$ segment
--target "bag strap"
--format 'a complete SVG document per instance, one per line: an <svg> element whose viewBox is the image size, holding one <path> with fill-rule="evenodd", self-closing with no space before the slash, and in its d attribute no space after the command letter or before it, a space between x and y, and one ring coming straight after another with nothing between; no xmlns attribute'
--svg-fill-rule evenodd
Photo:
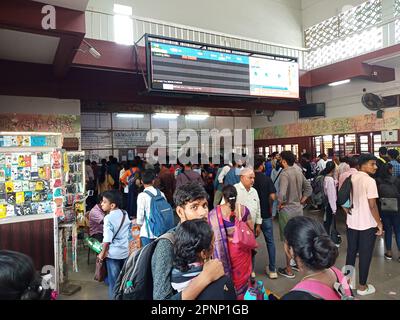
<svg viewBox="0 0 400 320"><path fill-rule="evenodd" d="M242 205L240 204L238 204L238 209L239 221L242 221L242 217L241 213L242 209L241 211L242 208Z"/></svg>
<svg viewBox="0 0 400 320"><path fill-rule="evenodd" d="M334 289L331 288L317 280L308 279L301 282L295 286L292 290L293 291L299 291L307 293L317 298L323 299L324 300L337 300L340 298L339 296Z"/></svg>
<svg viewBox="0 0 400 320"><path fill-rule="evenodd" d="M162 235L158 238L156 239L158 240L162 239L166 239L170 241L173 245L175 242L175 235L172 233L168 232Z"/></svg>
<svg viewBox="0 0 400 320"><path fill-rule="evenodd" d="M185 176L189 183L191 180L187 175L185 172L182 172Z"/></svg>
<svg viewBox="0 0 400 320"><path fill-rule="evenodd" d="M156 196L148 190L146 190L142 191L151 197L152 198ZM158 191L157 194L158 196Z"/></svg>
<svg viewBox="0 0 400 320"><path fill-rule="evenodd" d="M321 282L316 280L308 279L297 284L291 291L300 291L308 293L318 298L326 300L336 300L341 298L342 293L338 292L336 288L334 289L325 284ZM337 268L333 267L329 269L335 273L337 281L335 282L338 283L340 288L344 277L342 273ZM344 289L347 296L353 296L349 287L345 285Z"/></svg>
<svg viewBox="0 0 400 320"><path fill-rule="evenodd" d="M113 236L111 244L112 242L113 244L113 242L121 229L125 220L127 214L126 211L122 211L123 215L120 226L119 227L115 235Z"/></svg>
<svg viewBox="0 0 400 320"><path fill-rule="evenodd" d="M145 208L144 217L146 221L146 230L149 237L150 235L149 221L150 215L148 218L147 215L146 210ZM155 196L148 190L144 190L143 192L150 196L150 197L152 200ZM151 204L150 205L151 207Z"/></svg>
<svg viewBox="0 0 400 320"><path fill-rule="evenodd" d="M273 184L275 184L283 170L282 168L278 173L278 174L275 179L274 178Z"/></svg>

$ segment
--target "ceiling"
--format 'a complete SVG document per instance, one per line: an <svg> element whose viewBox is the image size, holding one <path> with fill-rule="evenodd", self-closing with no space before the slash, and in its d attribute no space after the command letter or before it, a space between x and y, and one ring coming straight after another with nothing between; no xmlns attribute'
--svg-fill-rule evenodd
<svg viewBox="0 0 400 320"><path fill-rule="evenodd" d="M384 67L393 68L400 68L400 53L397 52L395 53L379 57L365 61L363 62L372 65L380 66Z"/></svg>
<svg viewBox="0 0 400 320"><path fill-rule="evenodd" d="M59 44L60 38L56 37L24 32L5 29L0 29L0 59L24 62L47 64L53 64L54 58Z"/></svg>
<svg viewBox="0 0 400 320"><path fill-rule="evenodd" d="M86 10L89 0L31 0L33 1L56 6L75 10L80 11L86 11Z"/></svg>

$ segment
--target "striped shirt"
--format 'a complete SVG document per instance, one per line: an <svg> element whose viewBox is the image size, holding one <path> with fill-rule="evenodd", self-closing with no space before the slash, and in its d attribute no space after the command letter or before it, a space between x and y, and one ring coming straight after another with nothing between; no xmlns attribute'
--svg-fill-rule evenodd
<svg viewBox="0 0 400 320"><path fill-rule="evenodd" d="M396 160L391 160L390 163L393 167L393 171L392 175L396 177L400 177L400 163Z"/></svg>

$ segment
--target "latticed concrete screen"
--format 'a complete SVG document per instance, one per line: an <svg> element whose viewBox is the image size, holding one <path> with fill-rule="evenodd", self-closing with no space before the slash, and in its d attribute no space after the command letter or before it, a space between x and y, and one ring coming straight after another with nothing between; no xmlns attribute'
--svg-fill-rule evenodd
<svg viewBox="0 0 400 320"><path fill-rule="evenodd" d="M315 48L320 47L335 40L375 25L382 22L382 0L371 0L343 13L324 21L305 30L305 44L307 48ZM400 0L396 0L396 4L400 9Z"/></svg>

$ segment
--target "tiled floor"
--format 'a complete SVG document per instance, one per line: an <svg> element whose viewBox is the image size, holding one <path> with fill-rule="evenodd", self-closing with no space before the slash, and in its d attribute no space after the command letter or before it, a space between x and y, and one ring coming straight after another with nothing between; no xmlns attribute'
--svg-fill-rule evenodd
<svg viewBox="0 0 400 320"><path fill-rule="evenodd" d="M400 254L394 244L393 252L394 258L392 261L387 261L383 258L384 250L384 244L383 237L377 240L369 275L369 283L373 284L377 291L374 295L363 297L357 297L363 300L369 300L373 299L382 300L400 300L400 263L396 261ZM66 296L60 295L59 299L68 300L108 300L106 284L97 282L93 280L93 276L95 267L95 254L91 255L90 265L87 265L87 249L80 248L79 257L79 273L69 272L71 283L81 285L81 290L71 296ZM281 277L275 280L271 280L265 276L264 271L268 261L266 247L263 237L259 237L259 241L260 245L256 260L256 268L257 278L264 281L266 287L274 292L278 295L282 295L287 292L302 278L302 274L296 274L296 279L289 279ZM338 217L338 230L342 234L343 242L339 250L340 254L336 265L340 267L344 266L346 254L346 243L344 217ZM279 241L279 232L277 223L275 221L274 228L274 234L277 251L277 266L283 266L285 263L285 257L283 251L283 243ZM306 212L306 214L322 221L321 213L317 211Z"/></svg>

